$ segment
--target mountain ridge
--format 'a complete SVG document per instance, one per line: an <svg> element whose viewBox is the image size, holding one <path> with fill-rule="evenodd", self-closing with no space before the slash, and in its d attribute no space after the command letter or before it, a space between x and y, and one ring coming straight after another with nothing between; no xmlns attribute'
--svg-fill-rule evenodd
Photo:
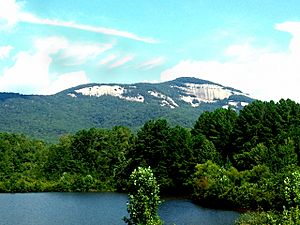
<svg viewBox="0 0 300 225"><path fill-rule="evenodd" d="M232 108L238 111L254 100L246 94L236 89L223 86L219 84L208 81L190 77L185 77L169 81L158 83L142 83L124 84L110 83L103 84L95 83L85 84L70 88L53 95L24 95L16 93L0 93L0 117L1 131L20 133L49 141L57 141L59 136L69 133L73 133L79 130L94 127L110 128L114 126L126 126L135 130L144 124L147 120L159 118L167 118L171 124L189 127L193 125L198 116L204 111L209 111L219 108Z"/></svg>
<svg viewBox="0 0 300 225"><path fill-rule="evenodd" d="M198 107L201 102L214 102L214 100L221 100L235 96L243 96L250 99L250 97L239 90L208 81L190 77L186 77L182 78L178 78L174 80L160 83L144 83L122 84L113 83L109 84L107 83L94 83L82 85L68 89L62 92L60 92L76 98L78 94L89 96L94 96L99 97L105 95L109 95L130 101L145 102L144 96L150 95L157 98L168 99L172 101L174 107L174 100L170 99L174 96L177 100L180 99L190 104L194 107ZM170 90L170 86L172 88L178 90ZM146 89L148 93L144 93Z"/></svg>

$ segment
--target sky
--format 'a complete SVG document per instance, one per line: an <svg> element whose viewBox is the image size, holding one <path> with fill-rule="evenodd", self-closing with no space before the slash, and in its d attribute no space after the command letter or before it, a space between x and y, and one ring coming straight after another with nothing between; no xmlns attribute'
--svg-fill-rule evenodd
<svg viewBox="0 0 300 225"><path fill-rule="evenodd" d="M300 7L299 0L276 1L272 0L107 0L53 0L49 1L39 0L0 0L0 92L16 92L24 94L53 94L68 88L87 83L116 83L161 82L185 76L200 78L238 89L257 99L269 101L289 98L300 103Z"/></svg>

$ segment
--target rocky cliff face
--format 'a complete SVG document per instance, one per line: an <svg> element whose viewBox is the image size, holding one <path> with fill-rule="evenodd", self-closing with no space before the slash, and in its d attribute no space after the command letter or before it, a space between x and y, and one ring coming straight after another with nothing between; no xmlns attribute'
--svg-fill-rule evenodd
<svg viewBox="0 0 300 225"><path fill-rule="evenodd" d="M208 102L212 102L216 100L222 100L226 98L227 98L233 94L232 92L222 87L217 85L207 84L200 84L186 83L185 86L187 87L177 87L182 90L188 95L192 96L199 101Z"/></svg>
<svg viewBox="0 0 300 225"><path fill-rule="evenodd" d="M227 89L222 86L214 84L201 84L189 83L185 83L184 86L179 87L175 85L175 89L176 87L185 93L180 98L184 101L191 104L192 107L197 107L199 106L201 102L211 103L228 98L233 95L240 94L245 95L245 94Z"/></svg>
<svg viewBox="0 0 300 225"><path fill-rule="evenodd" d="M73 89L66 94L71 97L86 96L92 97L111 96L127 101L143 103L148 103L156 101L161 107L168 107L172 109L188 105L194 107L199 107L204 103L209 103L211 104L226 100L221 107L228 108L226 107L237 108L245 106L249 102L237 101L233 99L229 99L233 96L243 96L246 98L251 98L246 94L245 94L240 91L207 81L201 80L194 78L180 78L173 81L157 84L139 84L139 83L132 85L110 84L95 84Z"/></svg>
<svg viewBox="0 0 300 225"><path fill-rule="evenodd" d="M140 95L134 96L132 97L128 96L124 96L125 93L130 92L130 89L125 89L125 88L118 85L95 85L95 86L83 88L74 91L77 93L87 96L94 96L99 97L104 95L108 95L129 101L144 102L144 97ZM73 93L69 93L69 95L73 97L77 97L77 95Z"/></svg>

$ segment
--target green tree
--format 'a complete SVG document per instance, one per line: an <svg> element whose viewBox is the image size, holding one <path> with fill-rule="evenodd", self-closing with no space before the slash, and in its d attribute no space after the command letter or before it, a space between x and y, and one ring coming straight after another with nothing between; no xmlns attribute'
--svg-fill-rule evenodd
<svg viewBox="0 0 300 225"><path fill-rule="evenodd" d="M203 164L198 164L196 167L196 171L194 175L194 185L193 183L194 191L193 196L195 201L217 207L228 207L229 202L228 199L229 196L232 192L235 186L235 180L233 176L229 176L229 172L225 169L214 163L209 160ZM239 173L233 168L230 168L230 174L234 173L237 174Z"/></svg>
<svg viewBox="0 0 300 225"><path fill-rule="evenodd" d="M151 166L156 177L161 186L161 191L170 193L171 190L175 192L180 191L182 185L194 170L195 162L191 160L192 155L191 150L191 139L190 132L186 129L179 126L171 127L165 119L160 119L156 120L151 120L145 123L145 124L137 133L137 137L135 147L129 152L128 159L133 159L128 168L128 175L135 168L139 166L146 167Z"/></svg>
<svg viewBox="0 0 300 225"><path fill-rule="evenodd" d="M237 166L242 169L252 169L254 166L259 165L266 164L267 160L268 162L270 157L269 152L269 150L264 144L260 143L249 151L245 151L241 153L237 154L235 154L233 158L234 158L235 161Z"/></svg>
<svg viewBox="0 0 300 225"><path fill-rule="evenodd" d="M193 155L191 145L192 140L191 139L190 131L186 129L179 126L176 126L170 129L170 137L167 145L168 147L168 154L166 157L168 175L173 180L167 192L173 191L175 193L182 193L186 191L187 185L188 178L189 180L192 173L193 175L195 166L198 162L193 161Z"/></svg>
<svg viewBox="0 0 300 225"><path fill-rule="evenodd" d="M199 117L191 131L193 137L194 137L200 134L204 135L207 139L213 143L217 151L221 153L224 159L226 159L228 155L231 151L231 141L232 135L236 122L238 116L236 112L231 109L227 109L219 108L212 112L205 112Z"/></svg>
<svg viewBox="0 0 300 225"><path fill-rule="evenodd" d="M130 153L129 158L133 159L132 163L128 169L131 171L135 168L139 166L146 167L150 166L156 176L158 181L161 185L162 191L163 191L172 184L172 180L169 175L168 172L170 165L170 155L173 150L173 148L171 152L168 144L170 143L170 131L171 129L168 123L165 119L160 119L156 120L151 120L145 123L143 127L137 132L137 138L135 147Z"/></svg>
<svg viewBox="0 0 300 225"><path fill-rule="evenodd" d="M203 134L199 134L195 136L194 136L192 140L193 157L192 161L195 161L196 163L195 165L199 163L200 164L207 162L209 160L210 160L215 163L221 165L222 163L222 159L221 155L216 149L213 143L206 138Z"/></svg>
<svg viewBox="0 0 300 225"><path fill-rule="evenodd" d="M299 206L300 204L300 172L299 170L295 170L297 171L294 171L288 176L284 179L284 189L285 199L289 207Z"/></svg>
<svg viewBox="0 0 300 225"><path fill-rule="evenodd" d="M299 142L300 110L300 105L290 100L285 100L281 99L278 103L270 102L255 101L241 110L237 120L234 135L234 149L237 151L244 150L248 151L262 142L267 148L271 144L280 145L284 144L286 139L291 138L295 143L296 151L299 156Z"/></svg>
<svg viewBox="0 0 300 225"><path fill-rule="evenodd" d="M157 213L158 207L161 202L159 195L159 187L151 169L139 167L133 171L130 177L131 189L129 195L129 202L127 205L128 212L129 214L129 218L124 218L125 222L130 225L158 225L163 224L159 217Z"/></svg>
<svg viewBox="0 0 300 225"><path fill-rule="evenodd" d="M280 129L280 121L278 113L276 111L276 106L273 101L269 102L255 101L247 106L242 110L241 110L237 120L235 129L234 134L234 143L235 151L239 151L244 150L249 151L253 148L262 143L268 147L269 141L273 140L275 136L279 133Z"/></svg>
<svg viewBox="0 0 300 225"><path fill-rule="evenodd" d="M118 184L121 185L124 183L120 181L121 175L125 173L124 168L126 167L127 163L126 155L133 142L133 135L129 129L124 127L115 127L110 130L108 129L90 128L92 129L78 131L76 134L62 137L59 143L51 146L51 147L47 154L46 161L43 165L43 169L45 176L49 179L56 179L59 183L63 184L60 180L60 178L65 172L72 175L77 180L75 190L87 190L86 182L83 179L89 175L93 176L93 185L99 190L114 190Z"/></svg>
<svg viewBox="0 0 300 225"><path fill-rule="evenodd" d="M271 142L268 147L261 143L256 146L249 151L246 150L239 154L235 154L233 158L234 158L239 169L252 169L254 166L266 164L273 172L278 172L290 166L296 165L298 161L297 156L295 152L294 142L290 139L285 140L285 144L276 146Z"/></svg>

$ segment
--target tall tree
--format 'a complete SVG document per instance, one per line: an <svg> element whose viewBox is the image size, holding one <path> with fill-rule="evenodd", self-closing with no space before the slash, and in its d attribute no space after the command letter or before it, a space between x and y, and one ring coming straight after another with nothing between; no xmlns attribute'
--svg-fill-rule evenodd
<svg viewBox="0 0 300 225"><path fill-rule="evenodd" d="M190 167L192 155L190 147L191 145L191 139L189 131L179 126L174 127L170 127L168 123L165 119L160 119L156 120L147 121L144 126L137 132L137 136L135 148L130 152L130 156L127 158L132 158L131 168L132 170L138 166L151 166L161 186L162 191L168 190L168 193L171 189L175 190L175 189L179 190L178 184L182 185L184 180L190 175ZM194 168L195 165L191 166Z"/></svg>
<svg viewBox="0 0 300 225"><path fill-rule="evenodd" d="M196 163L197 164L205 163L206 161L210 160L215 163L221 165L222 163L222 157L219 151L217 151L213 143L207 139L204 135L200 133L199 135L193 136L192 143L192 149L193 156L191 161Z"/></svg>
<svg viewBox="0 0 300 225"><path fill-rule="evenodd" d="M191 131L193 137L194 137L200 134L204 135L207 139L213 143L218 152L220 152L224 159L230 154L231 150L231 141L232 135L238 116L236 112L230 108L226 109L221 108L211 112L205 112L200 115L193 128Z"/></svg>
<svg viewBox="0 0 300 225"><path fill-rule="evenodd" d="M168 144L170 139L170 127L168 123L165 119L159 119L157 120L151 120L145 123L143 127L137 132L137 139L135 148L131 153L133 154L129 157L133 159L132 167L142 166L145 167L150 166L153 170L159 182L163 187L168 186L170 182L172 182L168 174L168 170L169 152Z"/></svg>
<svg viewBox="0 0 300 225"><path fill-rule="evenodd" d="M158 207L161 203L159 195L159 187L156 180L150 167L146 168L139 167L134 170L130 176L130 185L129 202L127 205L128 212L129 214L129 218L124 218L125 222L130 225L158 225L163 224L159 217L157 213Z"/></svg>

